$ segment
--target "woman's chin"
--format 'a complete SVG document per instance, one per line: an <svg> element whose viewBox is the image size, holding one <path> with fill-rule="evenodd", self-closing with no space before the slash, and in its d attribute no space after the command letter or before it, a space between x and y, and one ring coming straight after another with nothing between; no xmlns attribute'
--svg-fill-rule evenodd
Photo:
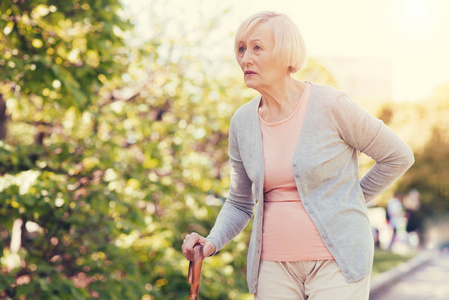
<svg viewBox="0 0 449 300"><path fill-rule="evenodd" d="M245 83L248 88L251 88L256 90L257 85L253 82L250 80L246 80Z"/></svg>

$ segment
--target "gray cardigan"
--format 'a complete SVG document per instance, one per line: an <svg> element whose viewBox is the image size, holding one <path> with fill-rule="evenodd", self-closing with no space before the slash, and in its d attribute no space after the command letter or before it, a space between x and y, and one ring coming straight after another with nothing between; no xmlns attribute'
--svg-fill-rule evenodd
<svg viewBox="0 0 449 300"><path fill-rule="evenodd" d="M299 195L305 208L318 230L325 244L337 262L347 282L354 282L362 279L371 273L374 247L370 224L368 219L366 203L383 192L413 164L414 158L411 149L390 129L381 121L359 106L345 94L331 87L312 83L310 97L301 133L291 165ZM220 250L232 239L242 231L254 214L253 228L247 257L247 277L250 294L256 292L261 249L263 209L264 160L262 146L262 138L258 112L261 95L236 110L231 122L229 136L230 173L231 178L229 194L207 239L216 246L216 251ZM358 151L362 152L374 159L376 163L360 181L359 178Z"/></svg>

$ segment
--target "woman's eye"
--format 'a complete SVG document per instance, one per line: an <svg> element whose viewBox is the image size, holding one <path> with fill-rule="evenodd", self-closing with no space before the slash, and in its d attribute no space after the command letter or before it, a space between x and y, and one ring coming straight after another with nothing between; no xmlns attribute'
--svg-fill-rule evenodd
<svg viewBox="0 0 449 300"><path fill-rule="evenodd" d="M245 49L244 47L240 47L239 50L240 53L242 53L246 50Z"/></svg>
<svg viewBox="0 0 449 300"><path fill-rule="evenodd" d="M255 50L259 50L262 48L260 46L256 45L254 47Z"/></svg>

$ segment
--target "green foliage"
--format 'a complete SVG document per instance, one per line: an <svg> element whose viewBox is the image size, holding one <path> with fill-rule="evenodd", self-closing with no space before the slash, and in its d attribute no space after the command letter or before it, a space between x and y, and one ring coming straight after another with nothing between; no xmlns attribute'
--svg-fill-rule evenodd
<svg viewBox="0 0 449 300"><path fill-rule="evenodd" d="M156 36L134 48L125 49L121 31L129 28L128 23L117 17L118 1L101 2L102 8L95 8L97 1L21 2L2 3L2 26L13 20L12 28L3 31L0 64L8 69L0 76L3 83L1 93L7 105L8 135L0 144L0 224L2 257L0 282L1 288L0 297L44 299L181 299L187 297L189 289L186 278L187 262L180 252L183 235L193 230L205 235L212 226L228 184L227 149L227 134L230 118L235 108L248 99L242 91L242 82L225 75L220 80L203 76L206 66L200 64L201 60L191 56L189 42ZM245 288L245 253L248 234L243 235L230 245L229 253L209 259L205 266L203 294L213 299L227 298L229 293L236 296ZM20 239L20 250L16 252L11 246L14 235ZM22 220L18 235L14 220ZM174 58L174 52L183 54Z"/></svg>
<svg viewBox="0 0 449 300"><path fill-rule="evenodd" d="M449 212L449 187L448 185L449 179L449 108L447 105L449 98L446 98L443 103L447 103L445 108L436 109L438 104L434 106L430 106L431 101L422 104L420 108L422 116L414 121L424 127L426 131L425 134L426 139L420 138L421 144L415 154L416 161L410 172L406 173L401 182L399 188L403 190L410 188L416 188L421 194L422 209L424 214L428 215L432 215L436 212ZM445 89L447 94L449 89Z"/></svg>
<svg viewBox="0 0 449 300"><path fill-rule="evenodd" d="M320 84L329 85L338 88L338 84L333 76L316 58L310 57L307 62L304 68L299 72L293 75L293 78L300 80L303 80Z"/></svg>
<svg viewBox="0 0 449 300"><path fill-rule="evenodd" d="M111 97L107 98L107 91L121 83L120 75L125 71L128 63L122 32L131 28L130 23L117 15L121 7L119 0L102 1L2 1L0 23L3 30L0 37L1 94L6 103L8 116L2 122L9 120L7 140L0 143L0 229L2 236L1 297L44 299L86 299L94 297L108 299L138 299L146 290L134 279L140 275L136 253L123 246L127 237L146 226L143 209L134 202L139 198L139 183L132 169L123 168L134 156L134 150L121 150L123 138L108 139L115 118L102 115L99 105L111 104ZM14 234L12 229L14 218L23 221L19 233L21 249L17 252L9 247ZM113 135L120 136L124 133L116 130Z"/></svg>
<svg viewBox="0 0 449 300"><path fill-rule="evenodd" d="M75 1L3 1L1 5L0 27L5 28L0 34L0 64L2 68L2 83L1 93L11 96L11 92L18 91L15 96L21 95L15 104L20 109L29 113L27 117L30 122L46 122L54 117L57 112L72 107L80 111L85 110L92 102L95 95L106 80L114 80L128 62L123 50L124 43L120 33L130 28L129 23L118 17L117 12L121 6L119 0L95 1L83 0ZM38 114L27 106L37 106L39 110Z"/></svg>

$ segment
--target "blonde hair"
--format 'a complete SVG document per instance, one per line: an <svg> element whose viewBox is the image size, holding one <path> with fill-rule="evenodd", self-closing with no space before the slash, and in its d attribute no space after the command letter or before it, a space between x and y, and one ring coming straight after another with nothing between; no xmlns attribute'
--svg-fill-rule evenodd
<svg viewBox="0 0 449 300"><path fill-rule="evenodd" d="M237 59L239 52L239 42L243 39L258 26L264 23L268 24L273 34L275 43L273 55L278 59L278 62L286 66L290 73L295 73L303 67L306 61L306 51L304 42L301 34L296 24L285 14L271 11L262 11L251 16L244 20L239 27L236 33L235 42L235 54Z"/></svg>

